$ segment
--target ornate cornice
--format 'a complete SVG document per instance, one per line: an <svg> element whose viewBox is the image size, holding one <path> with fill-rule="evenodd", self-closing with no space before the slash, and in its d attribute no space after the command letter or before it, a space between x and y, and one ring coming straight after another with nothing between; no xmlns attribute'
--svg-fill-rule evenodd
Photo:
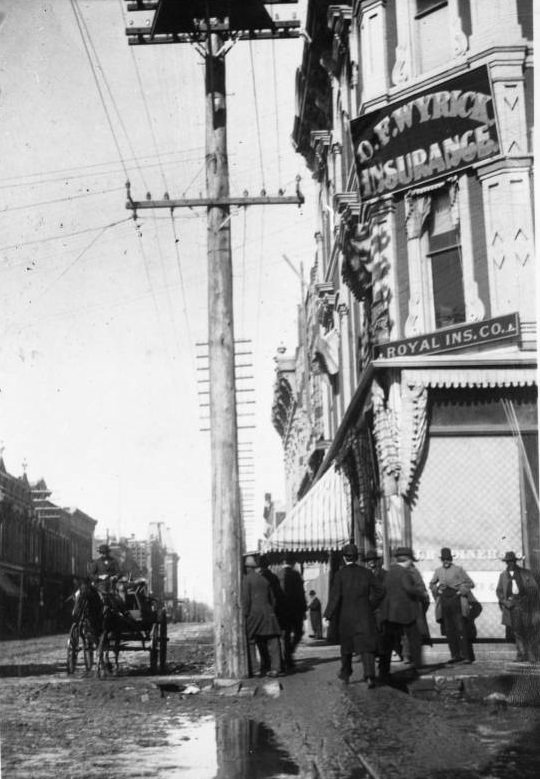
<svg viewBox="0 0 540 779"><path fill-rule="evenodd" d="M332 33L332 52L331 61L327 66L336 77L341 69L341 62L343 58L349 52L349 42L348 38L352 15L352 9L350 4L339 4L329 6L327 17L328 27Z"/></svg>
<svg viewBox="0 0 540 779"><path fill-rule="evenodd" d="M356 206L360 207L359 199L359 195L357 191L350 191L346 192L336 193L333 198L333 206L335 211L341 214L345 209L346 207L353 208Z"/></svg>

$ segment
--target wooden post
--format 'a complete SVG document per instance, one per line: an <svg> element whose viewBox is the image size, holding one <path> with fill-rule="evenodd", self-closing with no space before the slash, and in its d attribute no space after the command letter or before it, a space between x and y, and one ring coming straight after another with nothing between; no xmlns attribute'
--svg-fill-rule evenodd
<svg viewBox="0 0 540 779"><path fill-rule="evenodd" d="M214 626L215 630L215 664L217 678L242 678L248 675L247 650L241 596L242 572L242 533L237 454L237 427L235 395L233 306L233 283L229 205L213 205L207 209L209 384L212 490ZM216 56L223 42L220 36L212 34L208 39L206 57L206 174L207 196L211 198L229 197L226 121L225 56Z"/></svg>

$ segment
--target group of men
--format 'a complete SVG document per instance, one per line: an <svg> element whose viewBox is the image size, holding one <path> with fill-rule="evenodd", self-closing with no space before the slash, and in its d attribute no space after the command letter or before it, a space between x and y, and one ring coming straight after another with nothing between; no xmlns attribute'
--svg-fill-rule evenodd
<svg viewBox="0 0 540 779"><path fill-rule="evenodd" d="M411 673L415 676L422 665L422 646L431 643L426 614L431 600L420 573L414 565L415 559L410 547L399 547L395 552L395 560L386 572L382 567L382 557L372 550L364 555L365 567L358 565L358 548L353 544L347 544L342 551L344 565L335 575L324 617L336 624L341 650L341 666L338 677L347 685L352 672L353 653L362 660L364 678L369 689L376 686L375 659L378 658L378 681L385 684L389 679L392 654L396 652L409 663ZM451 549L443 547L440 555L441 565L434 572L429 585L435 604L435 616L448 643L450 654L449 663L471 663L475 660L473 642L476 636L474 621L483 608L473 594L474 582L462 567L454 564ZM500 575L496 591L502 614L502 623L511 629L517 648L517 660L535 659L540 649L540 612L539 589L534 574L519 566L514 552L507 552L503 558L507 568Z"/></svg>
<svg viewBox="0 0 540 779"><path fill-rule="evenodd" d="M277 574L270 570L267 559L263 554L256 559L250 554L244 561L246 572L243 579L242 596L248 642L250 670L251 675L276 677L294 669L294 654L303 634L303 627L307 606L302 576L295 568L295 558L289 555L285 559L284 564Z"/></svg>

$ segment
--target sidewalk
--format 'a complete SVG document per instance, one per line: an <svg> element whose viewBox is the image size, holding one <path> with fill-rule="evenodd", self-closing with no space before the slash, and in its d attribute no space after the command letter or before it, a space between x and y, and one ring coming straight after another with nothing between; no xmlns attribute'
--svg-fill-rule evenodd
<svg viewBox="0 0 540 779"><path fill-rule="evenodd" d="M465 698L470 700L487 702L495 706L508 705L540 706L540 664L515 662L516 651L514 645L509 643L475 643L474 648L476 659L472 664L448 664L449 654L448 646L444 643L437 643L430 647L424 647L424 664L417 677L413 678L410 667L394 655L391 667L391 685L409 693L415 697L435 699L442 695ZM313 664L318 675L334 679L339 669L339 646L305 638L296 651L299 663ZM354 658L352 680L362 675L362 665Z"/></svg>

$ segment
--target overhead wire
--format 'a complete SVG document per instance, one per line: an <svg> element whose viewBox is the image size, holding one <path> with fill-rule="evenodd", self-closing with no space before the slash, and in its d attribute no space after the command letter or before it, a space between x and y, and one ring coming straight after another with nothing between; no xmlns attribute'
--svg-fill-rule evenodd
<svg viewBox="0 0 540 779"><path fill-rule="evenodd" d="M65 182L71 180L91 176L115 174L114 167L110 170L90 172L94 169L106 166L118 166L118 161L107 160L103 162L65 168L60 168L20 176L4 177L0 185L0 189L26 187L32 187L57 181ZM159 153L161 158L173 155L181 155L199 152L195 156L177 160L169 161L169 165L183 164L187 162L200 159L200 153L204 147L191 147L193 148ZM144 156L124 157L125 161L138 163L140 167L145 168L155 167L162 162L142 163L146 160L152 160L155 155L142 155ZM27 181L37 177L43 177L37 181ZM51 176L56 176L56 174L63 174L53 178L45 178ZM74 173L69 171L81 171Z"/></svg>
<svg viewBox="0 0 540 779"><path fill-rule="evenodd" d="M281 176L281 164L280 141L279 107L277 96L277 76L276 67L275 44L275 39L271 38L272 54L273 85L274 91L274 107L276 130L277 158L277 163L278 183L279 187L282 187Z"/></svg>
<svg viewBox="0 0 540 779"><path fill-rule="evenodd" d="M127 180L129 176L122 152L115 130L110 113L105 100L104 96L92 59L88 45L85 38L81 20L82 16L76 0L71 0L71 6L85 51L89 62L91 71L107 121L126 179Z"/></svg>
<svg viewBox="0 0 540 779"><path fill-rule="evenodd" d="M0 251L7 251L20 248L31 245L44 243L52 241L65 239L65 238L77 236L105 228L109 228L129 221L133 218L130 216L105 225L101 225L94 227L85 228L80 230L69 233L62 233L55 235L37 239L33 239L13 244L0 247Z"/></svg>
<svg viewBox="0 0 540 779"><path fill-rule="evenodd" d="M13 211L24 210L36 207L58 204L92 196L107 194L124 190L125 192L125 187L116 187L92 192L86 192L61 198L52 199L45 201L41 201L8 207L0 210L0 214L8 213L12 213Z"/></svg>
<svg viewBox="0 0 540 779"><path fill-rule="evenodd" d="M259 114L255 74L252 40L250 38L249 43L249 47L251 67L252 83L253 92L257 134L261 180L263 189L265 189L265 182L263 158L262 150L261 135Z"/></svg>
<svg viewBox="0 0 540 779"><path fill-rule="evenodd" d="M83 27L86 34L85 46L86 50L91 49L102 79L117 117L118 122L124 134L126 142L131 152L133 159L138 160L131 142L130 137L117 104L101 61L93 41L92 36L81 11L78 5L78 0L72 0L72 2L77 8L80 18L80 23L79 28L83 37L82 29ZM89 59L92 70L95 74L96 82L98 82L94 64L89 54ZM142 178L144 177L137 160L136 166ZM130 179L126 167L123 168L127 179Z"/></svg>
<svg viewBox="0 0 540 779"><path fill-rule="evenodd" d="M105 232L106 230L110 229L111 225L106 225L101 229L97 235L93 237L89 243L78 254L73 261L71 261L67 267L63 269L61 273L37 296L36 301L41 299L57 284L60 279L68 273L97 242Z"/></svg>
<svg viewBox="0 0 540 779"><path fill-rule="evenodd" d="M150 131L155 152L158 159L162 181L165 191L167 191L167 183L164 168L159 153L155 131L145 94L139 67L132 47L130 47L131 53L131 60L135 71L140 94L143 103L145 114ZM183 304L183 311L186 324L186 331L188 338L188 349L195 367L195 359L192 349L191 329L188 315L184 281L182 272L176 227L174 221L174 216L171 209L170 215L173 237L177 271L180 279L180 285ZM153 213L156 241L160 260L161 270L166 290L169 289L164 258L157 226L157 216ZM167 304L169 311L169 318L176 348L180 357L182 352L175 324L172 302L167 290ZM146 255L142 254L147 272L147 277L150 284L153 283L148 269ZM123 18L124 10L121 0L119 0L120 12ZM139 228L141 241L140 245L142 248L142 233Z"/></svg>

